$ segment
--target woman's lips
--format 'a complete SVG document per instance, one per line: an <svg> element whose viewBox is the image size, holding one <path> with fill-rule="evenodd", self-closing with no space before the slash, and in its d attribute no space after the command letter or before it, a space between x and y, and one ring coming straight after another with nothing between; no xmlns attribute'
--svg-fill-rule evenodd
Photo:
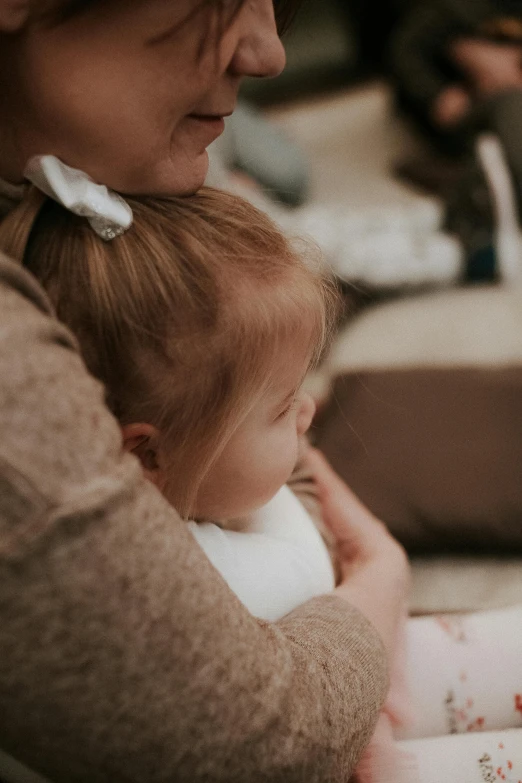
<svg viewBox="0 0 522 783"><path fill-rule="evenodd" d="M225 121L223 116L217 115L206 115L193 114L187 115L187 119L191 121L195 124L195 130L201 131L202 134L209 139L205 145L209 144L220 136L223 132L225 128Z"/></svg>

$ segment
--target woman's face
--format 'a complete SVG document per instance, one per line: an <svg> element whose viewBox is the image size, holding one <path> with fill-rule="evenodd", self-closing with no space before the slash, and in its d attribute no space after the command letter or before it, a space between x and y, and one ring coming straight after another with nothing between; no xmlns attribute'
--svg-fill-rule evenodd
<svg viewBox="0 0 522 783"><path fill-rule="evenodd" d="M10 78L7 93L16 165L21 172L28 158L36 154L54 154L70 165L88 172L94 179L124 193L183 194L195 191L203 183L208 167L206 147L223 132L224 118L234 110L242 76L275 76L284 68L285 54L276 30L272 0L246 0L234 17L230 0L221 3L195 0L99 0L80 13L58 24L31 23L22 34L9 40Z"/></svg>

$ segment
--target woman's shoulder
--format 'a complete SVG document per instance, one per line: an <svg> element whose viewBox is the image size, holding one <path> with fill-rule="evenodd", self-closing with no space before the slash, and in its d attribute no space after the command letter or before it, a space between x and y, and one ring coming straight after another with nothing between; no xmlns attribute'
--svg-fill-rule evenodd
<svg viewBox="0 0 522 783"><path fill-rule="evenodd" d="M122 486L134 482L137 468L132 460L124 460L121 451L121 436L117 423L106 408L103 387L88 372L78 351L76 340L65 326L58 321L44 292L28 272L0 254L0 426L2 433L0 444L0 483L3 502L0 510L9 516L8 523L17 534L24 519L37 518L56 518L72 503L75 508L90 508L92 501L122 493ZM34 530L42 534L47 525L40 525Z"/></svg>

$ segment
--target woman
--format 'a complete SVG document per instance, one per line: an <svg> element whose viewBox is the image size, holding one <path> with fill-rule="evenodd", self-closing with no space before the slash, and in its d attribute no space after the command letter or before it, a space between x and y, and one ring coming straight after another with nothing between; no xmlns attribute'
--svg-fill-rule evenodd
<svg viewBox="0 0 522 783"><path fill-rule="evenodd" d="M408 571L402 551L320 460L316 460L325 517L334 527L344 559L344 579L334 594L313 600L273 626L258 622L243 609L208 562L175 513L141 476L137 462L123 455L117 427L104 405L102 388L87 375L70 334L53 318L40 287L22 270L3 258L0 265L0 681L0 748L53 781L268 781L346 781L369 738L386 692L386 661L392 654ZM0 93L2 97L0 173L6 207L19 196L26 158L45 150L123 192L188 193L199 188L206 173L206 146L222 131L223 117L233 110L241 77L276 75L285 64L271 2L200 2L196 0L146 0L30 3L0 0ZM374 600L376 583L387 602Z"/></svg>

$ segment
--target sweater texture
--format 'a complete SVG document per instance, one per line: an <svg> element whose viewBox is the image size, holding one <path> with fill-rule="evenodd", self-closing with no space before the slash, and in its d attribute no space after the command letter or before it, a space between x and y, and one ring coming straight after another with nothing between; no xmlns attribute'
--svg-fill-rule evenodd
<svg viewBox="0 0 522 783"><path fill-rule="evenodd" d="M105 407L103 387L87 373L71 333L54 318L44 293L24 269L0 257L0 651L0 748L56 783L157 783L169 781L345 783L371 736L387 687L385 654L377 633L361 614L333 595L316 598L273 625L253 619L214 569L177 514L142 475L138 462L123 452L118 424Z"/></svg>

